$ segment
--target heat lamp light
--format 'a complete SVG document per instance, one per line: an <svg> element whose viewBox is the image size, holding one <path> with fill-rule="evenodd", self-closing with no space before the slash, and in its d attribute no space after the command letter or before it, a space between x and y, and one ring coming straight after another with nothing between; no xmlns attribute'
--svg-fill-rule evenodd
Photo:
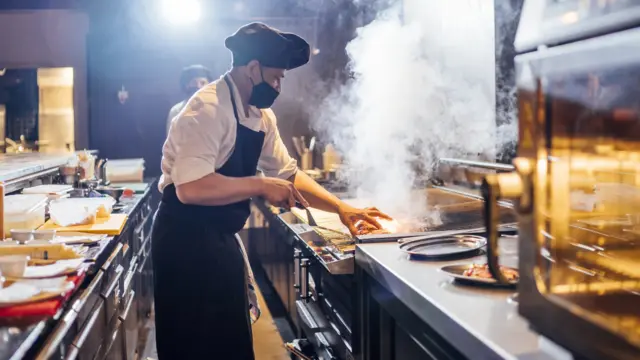
<svg viewBox="0 0 640 360"><path fill-rule="evenodd" d="M199 0L163 0L161 4L164 17L171 23L177 25L187 25L196 23L201 18L201 5Z"/></svg>

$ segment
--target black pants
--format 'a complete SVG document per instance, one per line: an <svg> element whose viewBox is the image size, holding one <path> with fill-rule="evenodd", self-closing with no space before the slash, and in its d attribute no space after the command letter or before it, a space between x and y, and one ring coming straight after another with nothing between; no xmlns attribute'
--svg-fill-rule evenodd
<svg viewBox="0 0 640 360"><path fill-rule="evenodd" d="M243 257L233 233L225 234L216 230L215 221L194 220L185 214L177 214L163 202L155 215L152 236L152 252L153 258L156 338L159 360L223 359L254 360L250 319L248 313L249 306L246 294L246 279Z"/></svg>

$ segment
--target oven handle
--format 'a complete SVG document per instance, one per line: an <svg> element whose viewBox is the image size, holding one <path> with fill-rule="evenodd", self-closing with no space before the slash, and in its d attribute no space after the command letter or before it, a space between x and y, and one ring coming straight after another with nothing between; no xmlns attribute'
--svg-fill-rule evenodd
<svg viewBox="0 0 640 360"><path fill-rule="evenodd" d="M300 299L307 301L310 299L309 280L309 269L310 263L309 259L301 259L300 272Z"/></svg>
<svg viewBox="0 0 640 360"><path fill-rule="evenodd" d="M106 300L109 298L113 291L115 291L117 284L121 277L124 270L124 268L120 265L116 268L115 273L116 273L114 277L108 285L104 292L101 293L101 296Z"/></svg>
<svg viewBox="0 0 640 360"><path fill-rule="evenodd" d="M122 322L126 321L130 311L135 299L135 291L131 290L128 296L129 298L125 307L125 309L119 317Z"/></svg>
<svg viewBox="0 0 640 360"><path fill-rule="evenodd" d="M72 310L69 310L63 317L52 335L48 337L48 341L44 344L43 348L36 357L36 360L50 359L60 345L65 336L71 327L71 326L76 320L79 314Z"/></svg>
<svg viewBox="0 0 640 360"><path fill-rule="evenodd" d="M87 340L88 336L93 329L94 325L98 319L99 315L101 315L101 311L105 303L100 302L97 308L93 312L87 321L84 328L80 334L76 338L73 342L73 345L79 349L82 349L86 340Z"/></svg>
<svg viewBox="0 0 640 360"><path fill-rule="evenodd" d="M103 271L107 271L118 254L122 249L123 248L123 244L122 243L118 243L115 248L110 255L101 268Z"/></svg>
<svg viewBox="0 0 640 360"><path fill-rule="evenodd" d="M299 294L300 292L300 283L301 285L300 274L301 274L300 269L302 254L302 252L298 249L294 249L294 286L295 292Z"/></svg>
<svg viewBox="0 0 640 360"><path fill-rule="evenodd" d="M74 303L72 307L75 311L79 312L82 308L86 304L87 300L96 289L97 285L101 282L104 275L104 271L98 270L95 275L93 279L87 287L85 291L79 296L77 302Z"/></svg>
<svg viewBox="0 0 640 360"><path fill-rule="evenodd" d="M484 201L484 219L487 236L487 263L491 274L500 284L509 284L508 280L499 269L499 261L500 253L498 245L498 228L500 221L500 211L499 200L515 200L516 204L516 209L519 214L524 214L530 212L532 207L532 187L531 175L533 171L532 161L522 158L517 158L513 160L517 171L509 173L495 174L488 175L484 178L481 189Z"/></svg>

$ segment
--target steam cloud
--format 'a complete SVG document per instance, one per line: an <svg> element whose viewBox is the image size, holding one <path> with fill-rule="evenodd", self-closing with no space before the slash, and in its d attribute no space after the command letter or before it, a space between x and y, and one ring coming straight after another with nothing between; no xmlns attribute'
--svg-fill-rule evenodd
<svg viewBox="0 0 640 360"><path fill-rule="evenodd" d="M429 176L437 159L442 157L485 158L493 161L498 149L515 137L515 124L510 123L496 130L494 79L493 65L487 67L487 60L495 57L493 44L487 45L487 38L493 39L492 3L479 0L464 0L473 8L466 13L456 11L456 6L445 9L450 2L416 1L411 10L411 19L401 20L402 9L398 2L379 12L374 21L358 29L356 36L347 46L352 77L347 83L335 88L325 99L321 107L321 112L313 122L314 129L332 142L341 153L349 171L346 175L358 197L370 199L377 207L395 217L427 217L426 198L415 193L412 189L415 181ZM440 18L456 17L456 24L448 24ZM479 11L490 11L492 16L478 16Z"/></svg>

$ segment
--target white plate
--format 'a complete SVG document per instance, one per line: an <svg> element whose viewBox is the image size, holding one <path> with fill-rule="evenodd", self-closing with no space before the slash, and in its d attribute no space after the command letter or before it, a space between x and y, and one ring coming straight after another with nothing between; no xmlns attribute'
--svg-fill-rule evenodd
<svg viewBox="0 0 640 360"><path fill-rule="evenodd" d="M63 295L74 288L74 283L66 281L66 277L61 278L42 280L34 280L18 281L6 288L0 289L0 307L5 307L28 304L47 300L59 297Z"/></svg>
<svg viewBox="0 0 640 360"><path fill-rule="evenodd" d="M36 266L28 266L25 270L25 272L21 278L17 278L7 277L7 280L14 281L19 281L23 279L42 279L53 278L70 275L76 273L84 263L86 259L80 258L81 259L59 260L52 264Z"/></svg>
<svg viewBox="0 0 640 360"><path fill-rule="evenodd" d="M58 232L54 238L51 242L54 243L63 243L69 245L79 244L86 245L94 244L106 238L108 235L100 234L94 234L78 232Z"/></svg>

